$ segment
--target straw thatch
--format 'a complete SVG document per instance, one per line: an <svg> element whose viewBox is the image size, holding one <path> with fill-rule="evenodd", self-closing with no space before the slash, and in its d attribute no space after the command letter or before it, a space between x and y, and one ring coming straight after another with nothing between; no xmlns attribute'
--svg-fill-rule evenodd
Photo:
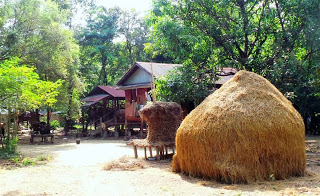
<svg viewBox="0 0 320 196"><path fill-rule="evenodd" d="M181 119L181 107L179 104L172 102L157 102L146 106L141 109L139 113L142 120L146 122L148 125L147 141L150 143L165 142L174 142L175 140L176 131L181 123L180 117Z"/></svg>
<svg viewBox="0 0 320 196"><path fill-rule="evenodd" d="M300 176L304 175L306 162L305 153L305 130L303 121L300 115L294 108L290 102L268 81L259 75L245 71L239 71L231 80L226 83L219 89L205 99L200 105L189 114L181 124L177 132L176 141L177 154L174 157L172 166L174 171L188 174L192 176L206 177L229 183L245 183L255 181L279 179L283 179L291 176Z"/></svg>

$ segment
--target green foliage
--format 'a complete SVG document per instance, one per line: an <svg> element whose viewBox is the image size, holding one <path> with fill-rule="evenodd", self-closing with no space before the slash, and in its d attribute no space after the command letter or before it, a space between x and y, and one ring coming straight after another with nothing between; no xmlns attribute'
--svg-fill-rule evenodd
<svg viewBox="0 0 320 196"><path fill-rule="evenodd" d="M55 130L60 127L60 125L59 121L55 120L51 121L50 122L50 127L51 127Z"/></svg>
<svg viewBox="0 0 320 196"><path fill-rule="evenodd" d="M231 67L253 71L266 77L282 91L294 104L306 120L320 111L319 99L320 49L320 10L318 0L306 1L280 1L276 0L266 1L223 0L219 1L204 0L194 1L187 0L175 1L162 0L153 2L153 9L148 17L148 25L152 28L151 37L153 39L151 43L146 44L146 51L154 56L164 56L161 61L183 63L183 69L170 75L173 79L167 78L158 82L159 91L161 96L173 100L187 98L191 100L197 96L189 93L211 90L210 82L215 81L215 72L218 67ZM178 90L178 94L173 94L171 90ZM179 85L178 80L182 80L184 85ZM194 88L192 92L189 88ZM201 94L205 96L206 92Z"/></svg>
<svg viewBox="0 0 320 196"><path fill-rule="evenodd" d="M12 138L6 137L4 142L5 144L4 149L1 150L1 158L10 158L8 157L13 156L17 155L17 145L18 137L14 137Z"/></svg>
<svg viewBox="0 0 320 196"><path fill-rule="evenodd" d="M128 12L117 8L108 9L101 7L92 6L90 10L90 16L84 29L79 33L78 37L81 48L81 53L80 58L81 62L80 71L87 85L86 90L87 92L92 90L97 85L114 85L135 61L145 61L149 58L144 52L144 45L147 41L147 35L148 29L143 19L139 17L137 12L133 11Z"/></svg>
<svg viewBox="0 0 320 196"><path fill-rule="evenodd" d="M196 71L197 67L192 66L192 63L178 68L170 72L165 76L156 80L156 93L159 100L164 101L173 101L178 103L192 101L197 105L206 97L210 94L211 91L214 87L214 80L217 78L208 74L205 74L199 71Z"/></svg>
<svg viewBox="0 0 320 196"><path fill-rule="evenodd" d="M84 29L82 37L81 44L88 47L92 52L90 52L100 60L101 66L99 77L99 84L108 84L108 76L107 72L106 67L112 57L112 53L110 52L110 48L113 40L116 36L118 25L118 21L120 14L119 8L107 9L103 7L99 7L92 10L92 16L87 22L87 27Z"/></svg>
<svg viewBox="0 0 320 196"><path fill-rule="evenodd" d="M38 91L33 93L42 95L41 100L35 100L30 102L37 101L47 108L53 107L69 108L73 107L79 113L80 105L70 105L76 101L72 100L73 94L73 89L78 92L81 92L83 87L81 79L78 77L79 61L79 47L73 36L73 32L64 26L68 21L72 5L79 1L75 0L71 2L65 1L57 1L57 3L52 1L30 0L23 0L21 1L11 1L0 9L0 13L3 17L2 35L0 39L0 60L10 59L11 57L16 56L20 58L22 64L29 68L34 66L34 70L44 82L38 86ZM58 104L54 98L58 97L60 101ZM64 115L70 115L66 111ZM57 85L60 89L57 91Z"/></svg>
<svg viewBox="0 0 320 196"><path fill-rule="evenodd" d="M37 157L36 158L24 157L21 154L17 153L13 154L5 152L0 150L0 159L1 159L6 163L5 165L1 165L0 168L3 166L7 169L12 169L18 167L28 166L32 166L44 164L52 160L52 159L53 158L48 155L40 155Z"/></svg>
<svg viewBox="0 0 320 196"><path fill-rule="evenodd" d="M44 104L49 106L55 103L57 94L56 90L61 84L60 80L55 82L43 81L39 79L39 75L35 72L35 68L24 65L19 65L19 59L15 58L11 60L6 60L2 63L0 63L0 98L2 101L0 104L0 108L7 108L9 113L8 114L9 119L7 125L8 125L7 130L8 135L5 140L5 151L11 154L15 154L17 146L17 131L18 127L16 123L17 121L17 115L19 111L24 111L36 108ZM13 120L13 131L10 130L11 120Z"/></svg>
<svg viewBox="0 0 320 196"><path fill-rule="evenodd" d="M45 161L49 162L48 161L52 160L52 157L48 156L50 155L43 156L45 155L39 155L36 159L36 161L41 161L41 162Z"/></svg>
<svg viewBox="0 0 320 196"><path fill-rule="evenodd" d="M35 165L35 164L34 160L28 157L27 157L22 160L22 164L25 166L31 166Z"/></svg>
<svg viewBox="0 0 320 196"><path fill-rule="evenodd" d="M19 65L19 59L15 58L11 60L7 60L0 64L0 96L2 100L0 107L6 107L11 105L15 109L20 109L24 110L37 107L43 104L47 105L51 105L55 103L57 94L56 89L61 85L61 81L54 82L44 81L40 80L37 73L35 73L35 68L31 68L24 65Z"/></svg>
<svg viewBox="0 0 320 196"><path fill-rule="evenodd" d="M22 156L18 153L12 154L13 153L8 153L8 152L2 149L2 151L0 148L0 159L7 160L11 160L13 162L18 163L21 159Z"/></svg>

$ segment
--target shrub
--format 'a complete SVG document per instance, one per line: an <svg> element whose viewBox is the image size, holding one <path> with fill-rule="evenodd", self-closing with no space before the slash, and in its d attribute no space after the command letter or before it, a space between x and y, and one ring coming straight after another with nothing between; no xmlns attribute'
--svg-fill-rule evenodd
<svg viewBox="0 0 320 196"><path fill-rule="evenodd" d="M50 127L51 127L55 130L60 127L61 127L59 121L58 120L54 120L50 122Z"/></svg>

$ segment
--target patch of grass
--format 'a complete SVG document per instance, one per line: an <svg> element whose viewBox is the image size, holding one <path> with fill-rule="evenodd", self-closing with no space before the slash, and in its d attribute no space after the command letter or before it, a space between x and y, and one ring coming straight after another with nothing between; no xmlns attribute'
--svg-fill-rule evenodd
<svg viewBox="0 0 320 196"><path fill-rule="evenodd" d="M45 155L39 155L36 159L36 161L43 161L41 162L46 161L47 161L47 162L53 159L51 158L53 157L47 156L49 155L43 156Z"/></svg>
<svg viewBox="0 0 320 196"><path fill-rule="evenodd" d="M103 170L110 171L135 171L135 170L147 168L147 167L146 163L142 160L138 159L134 159L130 157L126 156L122 157L118 160L113 161L109 162L104 165Z"/></svg>
<svg viewBox="0 0 320 196"><path fill-rule="evenodd" d="M28 157L24 158L21 162L24 166L30 166L31 164L31 166L35 165L35 160Z"/></svg>
<svg viewBox="0 0 320 196"><path fill-rule="evenodd" d="M44 164L52 159L51 157L47 155L48 156L41 155L36 158L24 157L21 154L17 153L14 154L3 152L0 151L0 168L7 169L14 169L18 167L31 166L39 165Z"/></svg>
<svg viewBox="0 0 320 196"><path fill-rule="evenodd" d="M13 159L17 157L22 156L18 153L11 153L7 151L3 150L5 151L0 150L0 159Z"/></svg>

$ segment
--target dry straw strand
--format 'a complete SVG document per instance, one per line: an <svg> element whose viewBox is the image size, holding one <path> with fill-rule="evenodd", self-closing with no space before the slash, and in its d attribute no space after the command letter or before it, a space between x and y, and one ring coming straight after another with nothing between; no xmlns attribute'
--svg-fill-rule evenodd
<svg viewBox="0 0 320 196"><path fill-rule="evenodd" d="M305 148L305 129L303 120L300 114L296 111L291 102L284 97L280 91L264 78L254 73L246 71L240 71L235 76L207 98L184 119L177 132L176 139L176 144L177 154L174 156L172 165L173 171L185 173L194 176L205 177L229 183L246 183L255 181L270 180L271 176L275 179L283 179L293 176L303 176L305 172L306 161Z"/></svg>

